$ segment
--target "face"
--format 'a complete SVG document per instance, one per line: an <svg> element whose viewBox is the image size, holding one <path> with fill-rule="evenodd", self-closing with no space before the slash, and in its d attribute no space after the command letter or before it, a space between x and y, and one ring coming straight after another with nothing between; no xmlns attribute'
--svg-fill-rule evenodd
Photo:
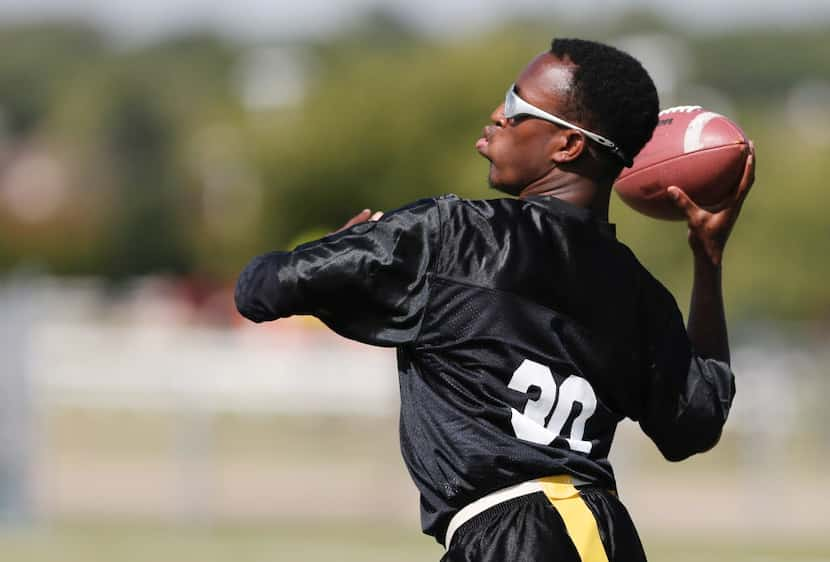
<svg viewBox="0 0 830 562"><path fill-rule="evenodd" d="M490 161L489 182L492 187L513 195L519 194L524 188L545 180L555 173L556 163L553 156L563 142L562 129L556 125L540 119L521 116L510 119L504 118L502 102L491 115L491 124L486 127L476 145L479 152ZM519 76L515 83L518 94L529 103L555 115L562 115L571 85L573 66L549 53L543 53L532 60Z"/></svg>

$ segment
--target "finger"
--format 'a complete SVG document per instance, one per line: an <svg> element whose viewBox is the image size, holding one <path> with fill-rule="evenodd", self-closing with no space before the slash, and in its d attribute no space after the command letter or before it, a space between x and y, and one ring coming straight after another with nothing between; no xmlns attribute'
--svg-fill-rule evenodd
<svg viewBox="0 0 830 562"><path fill-rule="evenodd" d="M346 224L347 228L354 225L359 223L364 222L369 219L371 213L370 209L365 209L350 219Z"/></svg>
<svg viewBox="0 0 830 562"><path fill-rule="evenodd" d="M334 232L339 232L357 224L364 222L368 220L371 214L370 209L365 209L350 219L342 226Z"/></svg>
<svg viewBox="0 0 830 562"><path fill-rule="evenodd" d="M667 189L667 193L675 205L680 209L688 216L700 210L700 208L683 190L676 186L669 186Z"/></svg>
<svg viewBox="0 0 830 562"><path fill-rule="evenodd" d="M749 152L746 159L744 173L742 177L740 187L744 191L750 188L753 183L755 178L756 158L754 142L750 140L749 145Z"/></svg>
<svg viewBox="0 0 830 562"><path fill-rule="evenodd" d="M377 221L382 217L384 213L381 211L377 211L368 219L371 221Z"/></svg>
<svg viewBox="0 0 830 562"><path fill-rule="evenodd" d="M735 200L738 205L742 204L743 200L746 196L754 183L755 175L756 160L754 142L749 140L748 154L745 162L744 171L735 194Z"/></svg>

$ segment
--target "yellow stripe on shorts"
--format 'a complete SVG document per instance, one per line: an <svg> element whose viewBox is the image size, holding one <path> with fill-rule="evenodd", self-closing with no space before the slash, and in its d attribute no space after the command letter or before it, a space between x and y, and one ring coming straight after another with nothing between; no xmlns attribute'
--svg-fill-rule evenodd
<svg viewBox="0 0 830 562"><path fill-rule="evenodd" d="M543 478L539 479L545 494L551 503L559 513L564 522L569 535L579 554L582 562L609 562L603 546L595 518L574 486L570 477L562 475Z"/></svg>

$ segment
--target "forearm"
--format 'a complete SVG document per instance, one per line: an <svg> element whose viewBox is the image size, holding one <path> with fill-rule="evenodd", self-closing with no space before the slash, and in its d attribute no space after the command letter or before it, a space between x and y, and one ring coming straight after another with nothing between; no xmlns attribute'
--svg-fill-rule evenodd
<svg viewBox="0 0 830 562"><path fill-rule="evenodd" d="M727 327L722 293L721 270L721 265L715 265L707 257L696 254L694 264L694 280L687 329L689 338L697 354L705 358L716 359L730 364L730 354Z"/></svg>
<svg viewBox="0 0 830 562"><path fill-rule="evenodd" d="M667 188L669 195L686 215L689 231L689 243L695 257L694 284L692 294L687 333L698 355L729 363L730 356L721 284L721 266L725 245L755 178L755 153L754 144L750 141L743 175L733 193L723 204L721 210L709 211L698 206L677 185Z"/></svg>

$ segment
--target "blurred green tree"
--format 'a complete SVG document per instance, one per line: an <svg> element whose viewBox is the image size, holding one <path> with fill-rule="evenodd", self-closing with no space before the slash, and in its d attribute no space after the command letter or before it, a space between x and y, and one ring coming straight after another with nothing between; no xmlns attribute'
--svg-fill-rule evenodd
<svg viewBox="0 0 830 562"><path fill-rule="evenodd" d="M171 163L173 136L169 120L153 103L153 95L141 94L140 88L132 88L116 103L106 126L113 165L118 178L116 204L109 226L110 231L102 272L116 279L157 272L184 273L192 270L191 255L188 251L183 225L178 216L180 205L177 199L178 190L172 182Z"/></svg>
<svg viewBox="0 0 830 562"><path fill-rule="evenodd" d="M728 250L727 295L733 317L826 320L830 306L830 262L825 257L830 227L824 215L830 144L821 138L806 139L792 118L792 91L801 81L830 85L830 28L748 30L701 34L677 29L648 14L635 14L589 28L566 22L517 22L479 36L441 40L423 37L392 12L376 12L352 30L308 44L275 44L301 55L302 83L271 86L297 89L302 95L271 107L245 106L243 66L252 50L274 45L235 45L200 32L132 48L116 48L91 28L74 25L0 27L0 111L5 121L0 146L0 269L35 257L57 273L103 275L116 280L149 273L206 274L230 280L252 253L289 246L335 228L363 207L388 210L421 197L450 192L469 197L498 197L486 185L487 165L472 145L519 69L562 28L570 34L614 41L622 36L664 33L683 43L693 64L685 79L716 91L736 109L735 117L759 145L758 181ZM31 225L19 222L4 204L4 170L32 143L67 160L73 192L66 211L45 224ZM648 220L614 201L611 214L621 236L656 274L681 296L687 292L691 266L682 225ZM829 114L817 104L818 122Z"/></svg>

